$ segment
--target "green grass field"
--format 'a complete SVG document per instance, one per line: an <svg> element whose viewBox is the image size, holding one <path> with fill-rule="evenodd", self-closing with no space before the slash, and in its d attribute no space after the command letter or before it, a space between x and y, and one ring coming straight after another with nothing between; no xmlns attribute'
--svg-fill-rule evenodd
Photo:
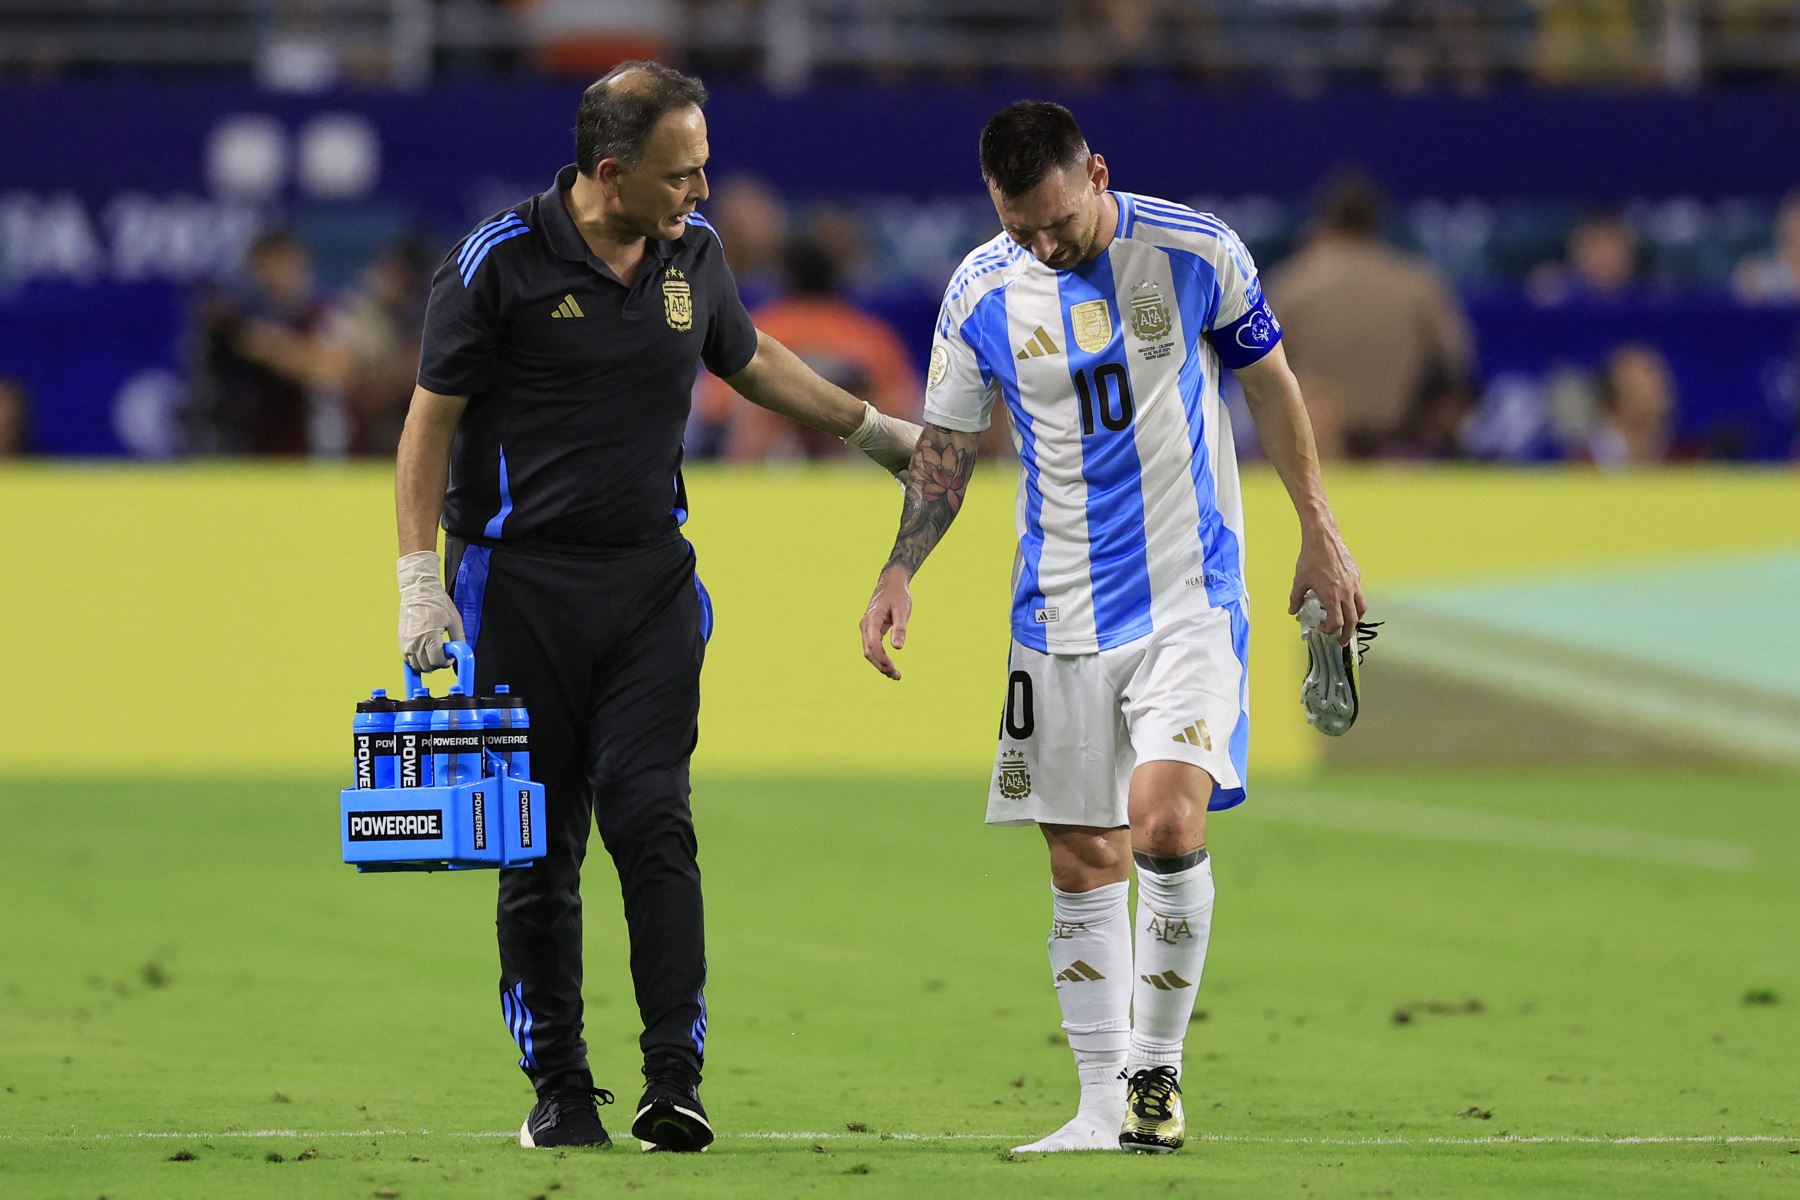
<svg viewBox="0 0 1800 1200"><path fill-rule="evenodd" d="M834 781L701 779L696 798L710 905L712 1026L706 1094L722 1139L705 1157L524 1152L510 1139L530 1102L495 997L490 874L359 877L337 862L334 781L149 783L0 779L0 818L11 833L0 898L7 920L0 976L0 1194L8 1197L307 1196L378 1197L691 1196L1428 1195L1735 1196L1800 1194L1800 819L1793 776L1598 770L1339 774L1310 785L1261 783L1244 809L1213 819L1219 914L1188 1056L1189 1148L1173 1160L1104 1155L1015 1161L1005 1149L1061 1123L1074 1088L1046 966L1047 883L1037 836L980 825L982 778L884 780L873 762L867 775ZM635 1030L614 881L596 842L588 889L589 1034L597 1077L628 1105L636 1096Z"/></svg>

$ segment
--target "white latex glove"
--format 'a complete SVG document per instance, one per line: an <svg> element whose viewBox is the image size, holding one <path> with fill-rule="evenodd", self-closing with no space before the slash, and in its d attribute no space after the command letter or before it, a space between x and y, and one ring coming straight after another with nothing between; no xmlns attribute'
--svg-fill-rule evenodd
<svg viewBox="0 0 1800 1200"><path fill-rule="evenodd" d="M843 439L845 443L859 449L904 484L907 479L907 469L923 429L915 423L886 415L865 401L863 421L857 430Z"/></svg>
<svg viewBox="0 0 1800 1200"><path fill-rule="evenodd" d="M442 584L439 555L433 551L419 551L397 559L397 580L401 598L398 627L398 639L406 663L421 673L447 667L443 635L447 631L452 641L464 638L463 620Z"/></svg>

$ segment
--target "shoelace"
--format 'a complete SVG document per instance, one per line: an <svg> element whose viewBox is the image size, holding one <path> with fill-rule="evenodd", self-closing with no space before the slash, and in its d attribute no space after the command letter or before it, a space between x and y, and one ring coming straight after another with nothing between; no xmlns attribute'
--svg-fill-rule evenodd
<svg viewBox="0 0 1800 1200"><path fill-rule="evenodd" d="M1180 1090L1175 1070L1172 1066L1163 1065L1150 1069L1140 1070L1131 1077L1132 1107L1135 1114L1143 1119L1161 1122L1172 1117L1173 1096Z"/></svg>
<svg viewBox="0 0 1800 1200"><path fill-rule="evenodd" d="M1371 642L1377 639L1379 628L1386 623L1382 621L1359 621L1356 626L1355 645L1358 664L1362 662Z"/></svg>
<svg viewBox="0 0 1800 1200"><path fill-rule="evenodd" d="M571 1110L572 1115L585 1116L591 1114L598 1120L597 1107L614 1103L614 1096L609 1090L588 1086L575 1085L555 1089L547 1097L549 1124L561 1123L565 1108Z"/></svg>

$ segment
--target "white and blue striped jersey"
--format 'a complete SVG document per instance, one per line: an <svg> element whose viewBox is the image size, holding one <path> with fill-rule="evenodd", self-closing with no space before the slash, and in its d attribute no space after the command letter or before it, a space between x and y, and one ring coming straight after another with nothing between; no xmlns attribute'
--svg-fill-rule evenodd
<svg viewBox="0 0 1800 1200"><path fill-rule="evenodd" d="M1114 238L1102 254L1070 271L1052 271L1003 233L968 256L947 286L934 337L925 408L927 422L966 433L986 429L997 396L1007 403L1021 464L1011 627L1018 642L1046 653L1092 653L1137 640L1184 612L1228 605L1243 595L1243 514L1232 435L1220 392L1221 371L1257 362L1279 342L1281 330L1263 295L1252 259L1237 235L1217 218L1168 201L1115 191L1119 214Z"/></svg>

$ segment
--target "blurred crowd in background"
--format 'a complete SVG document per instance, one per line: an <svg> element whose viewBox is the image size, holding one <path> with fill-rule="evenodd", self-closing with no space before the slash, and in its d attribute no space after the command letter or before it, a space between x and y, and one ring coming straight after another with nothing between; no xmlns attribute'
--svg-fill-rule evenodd
<svg viewBox="0 0 1800 1200"><path fill-rule="evenodd" d="M1473 92L1513 83L1655 87L1800 79L1800 12L1790 0L1044 0L1030 5L998 0L0 0L0 70L43 81L121 64L180 70L200 64L250 71L267 86L308 91L352 83L415 83L427 77L548 71L588 75L626 57L678 58L700 72L749 76L778 89L841 77L954 83L1003 71L1027 72L1073 84L1148 73L1226 87L1268 82L1299 88L1358 82L1404 91L1442 88Z"/></svg>
<svg viewBox="0 0 1800 1200"><path fill-rule="evenodd" d="M181 411L183 445L198 454L389 455L394 450L413 386L425 293L443 249L412 237L394 243L337 293L317 287L307 246L290 233L274 228L253 239L241 273L196 292L188 341L188 399ZM1440 459L1509 457L1482 441L1488 411L1479 349L1458 288L1430 258L1393 244L1380 190L1364 175L1348 171L1331 180L1287 252L1263 264L1264 278L1326 457ZM719 187L707 206L753 319L827 378L892 414L917 418L922 404L919 360L929 329L904 327L891 314L882 277L869 274L871 250L854 216L831 204L793 213L770 182L746 175ZM1682 399L1665 356L1652 339L1610 345L1591 365L1570 367L1548 381L1553 457L1608 467L1733 455L1730 445L1683 444L1674 422ZM1529 304L1571 316L1649 302L1668 289L1647 272L1640 237L1622 211L1588 212L1568 228L1562 253L1532 266L1515 282ZM720 381L704 375L697 386L688 455L742 461L838 455L844 448L744 402ZM1742 256L1728 278L1739 305L1800 306L1800 194L1798 190L1780 206L1766 246ZM998 414L984 451L1011 453L1003 414Z"/></svg>
<svg viewBox="0 0 1800 1200"><path fill-rule="evenodd" d="M1393 244L1379 188L1359 173L1331 179L1286 254L1262 261L1264 278L1326 457L1440 459L1560 458L1604 467L1733 456L1731 445L1683 444L1674 422L1682 399L1664 354L1652 340L1621 340L1587 365L1572 365L1547 380L1548 429L1555 446L1520 457L1483 439L1506 397L1490 395L1464 299L1431 258ZM252 239L241 272L196 290L185 344L187 392L176 441L190 454L391 456L411 398L426 289L445 248L412 236L393 243L341 290L319 287L307 246L287 230L270 229ZM794 214L769 182L748 175L719 186L707 207L754 319L827 378L892 414L917 418L922 404L920 361L929 326L906 327L892 315L890 288L870 268L871 249L852 214L829 204ZM1529 304L1575 316L1642 303L1669 289L1647 273L1640 237L1621 211L1589 212L1570 226L1562 253L1530 267L1515 283ZM748 404L717 379L701 376L687 448L691 458L747 461L838 456L844 448ZM1742 256L1728 278L1742 306L1800 306L1800 191L1781 204L1766 246ZM21 384L0 378L0 451L17 454L28 447L28 408ZM984 452L1012 453L1003 413L997 412ZM1255 437L1240 409L1236 429L1246 455L1257 456Z"/></svg>
<svg viewBox="0 0 1800 1200"><path fill-rule="evenodd" d="M861 87L1003 78L1075 91L1167 78L1194 87L1415 91L1704 90L1800 86L1800 3L1752 0L1065 0L1030 6L992 0L0 0L0 76L17 81L232 76L281 93L419 85L472 75L590 78L621 58L659 56L705 75L779 92L848 77ZM1255 253L1327 457L1587 463L1602 468L1681 460L1800 457L1800 154L1785 198L1664 196L1597 205L1576 197L1428 197L1390 204L1381 179L1349 165L1320 178L1311 197L1220 192L1169 196L1221 215ZM191 455L386 456L393 452L412 390L427 283L458 231L438 222L387 222L375 253L334 229L275 220L243 240L242 260L188 285L178 395L139 424L126 452ZM965 202L907 207L883 195L791 193L780 180L740 170L718 176L706 205L754 320L843 387L896 415L918 416L923 362L938 295L961 254L994 234L993 212L971 179ZM695 392L688 456L743 461L831 457L843 449L756 409L704 375ZM1750 381L1762 426L1681 420L1715 399L1694 351L1716 327L1792 313L1779 363ZM0 344L0 457L33 451L33 398ZM1578 347L1520 371L1505 351L1581 329ZM1241 454L1257 456L1253 429L1239 405L1235 423ZM1118 186L1156 194L1160 180L1142 166ZM1002 413L984 449L1012 453Z"/></svg>

